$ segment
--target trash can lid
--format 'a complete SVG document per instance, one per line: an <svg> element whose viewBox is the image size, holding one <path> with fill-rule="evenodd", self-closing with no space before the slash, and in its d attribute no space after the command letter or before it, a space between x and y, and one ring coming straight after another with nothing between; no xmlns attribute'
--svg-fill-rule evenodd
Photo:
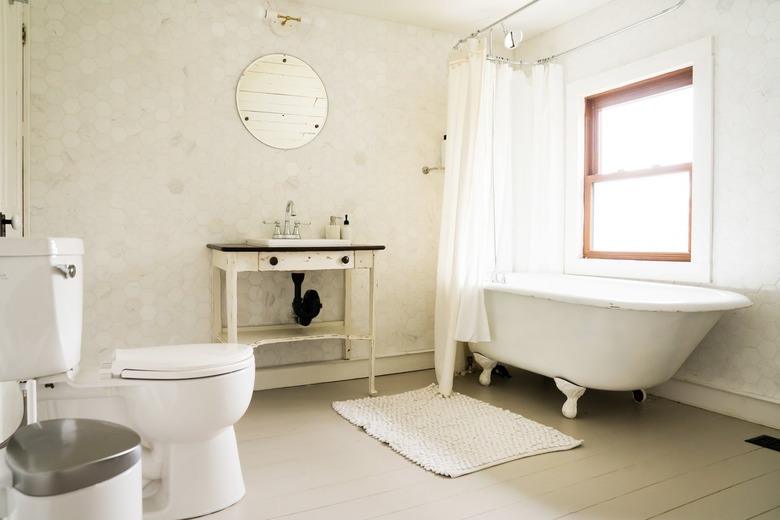
<svg viewBox="0 0 780 520"><path fill-rule="evenodd" d="M141 454L140 438L137 433L126 427L110 422L87 419L54 419L31 424L21 427L10 437L6 451L7 463L12 472L14 488L27 496L54 496L85 488L110 479L133 467L140 460Z"/></svg>

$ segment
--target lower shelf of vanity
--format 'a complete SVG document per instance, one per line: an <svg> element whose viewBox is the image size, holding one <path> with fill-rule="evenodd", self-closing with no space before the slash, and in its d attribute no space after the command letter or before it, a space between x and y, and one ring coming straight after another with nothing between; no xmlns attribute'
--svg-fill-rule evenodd
<svg viewBox="0 0 780 520"><path fill-rule="evenodd" d="M239 327L237 331L237 343L250 345L254 347L280 343L332 339L355 340L368 340L372 338L367 332L347 329L342 321L337 322L316 322L306 327L296 324L247 327ZM223 328L217 338L219 342L227 343L227 330Z"/></svg>

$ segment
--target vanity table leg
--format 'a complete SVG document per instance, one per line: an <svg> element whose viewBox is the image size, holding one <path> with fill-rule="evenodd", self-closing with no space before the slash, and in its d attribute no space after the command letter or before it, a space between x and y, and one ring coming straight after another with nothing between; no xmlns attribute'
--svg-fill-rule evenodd
<svg viewBox="0 0 780 520"><path fill-rule="evenodd" d="M216 267L212 267L212 341L217 342L222 331L222 304L222 286L221 277L222 269Z"/></svg>
<svg viewBox="0 0 780 520"><path fill-rule="evenodd" d="M347 337L344 341L343 354L343 359L347 360L351 359L352 349L351 340L349 337L353 330L352 323L352 305L351 301L352 289L352 270L347 268L344 272L344 326Z"/></svg>
<svg viewBox="0 0 780 520"><path fill-rule="evenodd" d="M237 332L237 277L238 273L235 259L231 259L227 263L225 282L226 307L225 311L226 315L227 339L228 343L238 343Z"/></svg>
<svg viewBox="0 0 780 520"><path fill-rule="evenodd" d="M375 272L376 268L376 255L372 251L372 258L371 267L369 270L369 309L368 322L370 339L369 340L369 394L373 396L378 394L375 384L375 341L376 335L375 302L377 291Z"/></svg>

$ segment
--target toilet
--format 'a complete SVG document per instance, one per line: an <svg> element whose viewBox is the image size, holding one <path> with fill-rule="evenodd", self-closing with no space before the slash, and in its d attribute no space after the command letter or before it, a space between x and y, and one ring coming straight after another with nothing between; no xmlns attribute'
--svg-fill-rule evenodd
<svg viewBox="0 0 780 520"><path fill-rule="evenodd" d="M245 491L233 426L248 408L254 385L255 366L252 348L246 345L209 343L116 349L110 358L93 363L80 363L83 292L83 241L72 238L2 238L0 242L0 381L37 380L37 414L41 421L71 418L107 421L133 430L140 436L142 449L143 519L148 520L175 520L200 516L224 509L242 498Z"/></svg>

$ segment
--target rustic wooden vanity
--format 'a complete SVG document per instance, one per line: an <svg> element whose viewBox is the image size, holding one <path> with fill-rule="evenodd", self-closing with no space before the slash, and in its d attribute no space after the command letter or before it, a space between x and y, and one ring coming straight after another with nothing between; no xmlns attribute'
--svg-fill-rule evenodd
<svg viewBox="0 0 780 520"><path fill-rule="evenodd" d="M243 244L206 244L212 251L212 333L214 341L221 342L249 344L256 348L277 343L331 339L340 339L344 341L343 360L350 360L352 352L351 345L352 340L367 340L369 353L368 367L369 393L375 396L375 320L376 286L375 269L377 252L385 249L384 245L357 245L300 247L286 246L262 246ZM341 270L344 274L344 321L314 321L306 327L295 323L239 327L237 321L238 301L237 296L238 272L304 272L318 270ZM356 330L352 317L352 275L355 269L368 270L368 330ZM221 280L221 271L225 272L224 295L225 306L223 310L223 286Z"/></svg>

